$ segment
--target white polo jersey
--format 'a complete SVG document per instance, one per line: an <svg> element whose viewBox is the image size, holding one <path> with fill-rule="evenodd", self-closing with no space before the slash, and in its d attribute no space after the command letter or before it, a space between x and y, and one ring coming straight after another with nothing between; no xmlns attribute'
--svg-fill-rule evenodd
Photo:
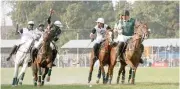
<svg viewBox="0 0 180 89"><path fill-rule="evenodd" d="M23 32L21 34L21 42L19 43L24 43L28 41L28 40L32 40L36 38L35 32L31 30L30 31L26 28L23 28Z"/></svg>
<svg viewBox="0 0 180 89"><path fill-rule="evenodd" d="M99 28L97 24L94 28L96 29L97 36L95 42L95 43L99 43L103 41L104 39L105 41L105 36L108 25L106 24L105 23L103 28Z"/></svg>

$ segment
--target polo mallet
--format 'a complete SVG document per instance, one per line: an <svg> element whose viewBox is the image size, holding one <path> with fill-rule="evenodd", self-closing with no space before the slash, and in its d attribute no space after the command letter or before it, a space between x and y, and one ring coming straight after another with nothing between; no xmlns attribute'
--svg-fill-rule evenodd
<svg viewBox="0 0 180 89"><path fill-rule="evenodd" d="M90 43L88 44L86 48L88 48L90 44L94 41L94 38L92 38ZM86 50L88 49L84 49L83 54Z"/></svg>
<svg viewBox="0 0 180 89"><path fill-rule="evenodd" d="M16 26L16 30L15 34L18 34L19 24L17 22Z"/></svg>
<svg viewBox="0 0 180 89"><path fill-rule="evenodd" d="M87 46L86 48L88 48L90 44L94 41L94 37L92 40L91 38L91 41ZM83 55L87 49L84 49L82 53ZM76 63L74 64L78 64L80 63Z"/></svg>

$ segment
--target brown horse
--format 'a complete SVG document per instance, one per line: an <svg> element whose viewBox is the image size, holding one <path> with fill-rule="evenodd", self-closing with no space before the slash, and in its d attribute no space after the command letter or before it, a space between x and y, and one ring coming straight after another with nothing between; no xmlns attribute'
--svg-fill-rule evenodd
<svg viewBox="0 0 180 89"><path fill-rule="evenodd" d="M42 38L43 36L43 40L42 45L38 52L37 57L37 59L36 57L32 65L34 80L34 84L36 87L37 83L37 79L38 81L38 85L44 85L44 79L47 73L48 73L47 81L50 81L50 77L52 69L52 54L53 56L52 52L52 48L50 47L51 37L50 28L47 28L47 29L43 35ZM44 70L42 75L42 69ZM38 77L37 75L38 72Z"/></svg>
<svg viewBox="0 0 180 89"><path fill-rule="evenodd" d="M106 65L110 65L110 52L111 48L110 44L112 40L112 31L110 30L106 30L105 39L104 43L103 41L99 50L99 55L98 57L100 65L99 67L98 78L97 83L99 83L99 80L101 76L101 72L102 70L103 82L104 83L108 82L106 80L108 79L105 77L105 73L104 66ZM97 58L95 58L94 53L94 52L92 49L90 60L90 68L88 80L88 83L90 83L92 75L93 68L95 63L97 60ZM110 73L107 73L107 77L108 75ZM109 71L109 68L108 69Z"/></svg>
<svg viewBox="0 0 180 89"><path fill-rule="evenodd" d="M113 74L113 70L115 66L117 61L116 62L117 58L117 45L119 44L114 44L111 46L110 55L110 63L108 69L108 74L107 78L110 85L112 80ZM108 78L109 78L109 79L108 80Z"/></svg>
<svg viewBox="0 0 180 89"><path fill-rule="evenodd" d="M118 76L117 79L117 83L119 83L119 79L121 72L122 74L122 83L124 83L125 77L125 67L127 64L130 65L129 76L128 83L131 79L131 84L134 84L135 80L135 74L140 61L141 56L142 52L142 50L141 49L143 40L149 36L149 32L148 29L147 24L143 23L138 23L140 24L136 24L135 29L134 35L133 35L132 39L129 40L127 46L126 50L125 48L125 54L124 52L121 56L120 54L120 58L125 59L125 62L124 60L120 60L121 66L119 70Z"/></svg>

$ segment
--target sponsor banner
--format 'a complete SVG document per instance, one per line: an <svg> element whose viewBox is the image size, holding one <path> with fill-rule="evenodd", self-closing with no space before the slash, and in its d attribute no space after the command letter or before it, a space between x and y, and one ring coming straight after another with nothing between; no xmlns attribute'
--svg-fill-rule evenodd
<svg viewBox="0 0 180 89"><path fill-rule="evenodd" d="M152 67L168 67L168 63L160 62L154 62L152 65Z"/></svg>

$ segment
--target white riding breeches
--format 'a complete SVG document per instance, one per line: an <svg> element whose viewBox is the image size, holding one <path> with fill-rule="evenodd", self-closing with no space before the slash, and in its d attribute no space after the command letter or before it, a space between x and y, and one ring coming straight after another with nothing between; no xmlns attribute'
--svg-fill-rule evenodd
<svg viewBox="0 0 180 89"><path fill-rule="evenodd" d="M132 37L133 36L127 36L120 34L119 34L117 38L116 37L115 42L128 42L126 41Z"/></svg>
<svg viewBox="0 0 180 89"><path fill-rule="evenodd" d="M99 43L98 44L102 42L102 41L106 39L101 36L100 36L95 39L95 43Z"/></svg>

